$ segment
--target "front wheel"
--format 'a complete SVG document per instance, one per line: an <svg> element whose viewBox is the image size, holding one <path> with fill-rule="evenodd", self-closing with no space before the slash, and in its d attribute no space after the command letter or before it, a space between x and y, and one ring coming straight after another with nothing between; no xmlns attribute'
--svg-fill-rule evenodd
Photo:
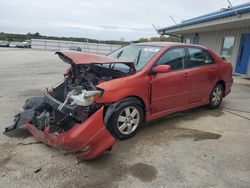
<svg viewBox="0 0 250 188"><path fill-rule="evenodd" d="M127 139L135 135L138 130L142 125L144 121L144 114L141 106L137 104L133 103L129 103L121 105L121 106L118 110L114 112L109 123L109 126L112 127L113 132L114 132L116 137L122 140L125 139Z"/></svg>
<svg viewBox="0 0 250 188"><path fill-rule="evenodd" d="M208 107L211 109L215 109L219 107L222 101L224 94L224 88L221 84L217 84L213 89L209 97L209 102Z"/></svg>

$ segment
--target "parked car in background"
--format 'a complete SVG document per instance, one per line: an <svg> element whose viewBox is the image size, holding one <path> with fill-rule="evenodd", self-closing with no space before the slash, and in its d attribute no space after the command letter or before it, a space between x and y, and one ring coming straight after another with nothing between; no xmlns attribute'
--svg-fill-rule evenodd
<svg viewBox="0 0 250 188"><path fill-rule="evenodd" d="M9 47L9 42L7 41L0 41L0 47Z"/></svg>
<svg viewBox="0 0 250 188"><path fill-rule="evenodd" d="M25 41L23 42L26 49L27 48L31 48L31 41L29 40L30 41Z"/></svg>
<svg viewBox="0 0 250 188"><path fill-rule="evenodd" d="M76 51L80 51L81 52L82 51L81 47L77 46L72 46L68 49L71 50Z"/></svg>
<svg viewBox="0 0 250 188"><path fill-rule="evenodd" d="M224 97L230 93L232 84L232 65L218 56L211 50L201 46L188 44L175 43L151 42L133 44L117 50L107 56L103 56L72 51L63 51L55 53L64 61L72 66L65 72L65 81L56 87L46 92L44 97L35 97L27 100L24 106L24 111L16 115L14 124L6 129L6 133L23 125L38 139L51 146L62 148L83 159L92 159L104 152L111 149L117 139L123 140L134 136L145 123L173 113L205 105L212 109L218 108Z"/></svg>
<svg viewBox="0 0 250 188"><path fill-rule="evenodd" d="M19 42L15 42L11 41L10 43L9 41L9 47L14 48L16 48L18 46Z"/></svg>
<svg viewBox="0 0 250 188"><path fill-rule="evenodd" d="M17 42L16 47L19 48L24 48L24 46L23 42Z"/></svg>
<svg viewBox="0 0 250 188"><path fill-rule="evenodd" d="M21 42L18 42L16 46L18 48L30 48L31 46L31 42L29 41L25 41Z"/></svg>

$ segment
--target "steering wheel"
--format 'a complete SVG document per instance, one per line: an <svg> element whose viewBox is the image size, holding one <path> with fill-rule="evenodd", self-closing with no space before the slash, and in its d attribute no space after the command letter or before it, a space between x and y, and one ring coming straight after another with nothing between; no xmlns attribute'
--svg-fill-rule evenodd
<svg viewBox="0 0 250 188"><path fill-rule="evenodd" d="M115 65L115 63L111 63L110 65L109 63L109 68L112 69L114 69Z"/></svg>

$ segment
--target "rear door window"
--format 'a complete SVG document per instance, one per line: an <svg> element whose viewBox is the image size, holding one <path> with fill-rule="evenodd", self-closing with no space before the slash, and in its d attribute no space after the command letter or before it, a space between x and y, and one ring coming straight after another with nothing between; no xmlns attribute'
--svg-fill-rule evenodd
<svg viewBox="0 0 250 188"><path fill-rule="evenodd" d="M189 63L188 67L195 67L204 66L208 65L215 64L214 60L213 59L209 53L205 50L201 48L194 48L188 47L187 50L188 48L189 58Z"/></svg>

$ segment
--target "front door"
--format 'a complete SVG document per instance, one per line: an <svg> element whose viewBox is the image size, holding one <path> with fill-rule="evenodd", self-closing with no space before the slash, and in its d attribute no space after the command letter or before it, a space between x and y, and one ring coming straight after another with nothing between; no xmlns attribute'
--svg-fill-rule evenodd
<svg viewBox="0 0 250 188"><path fill-rule="evenodd" d="M242 75L246 75L247 73L248 66L250 59L250 34L242 34L241 39L241 41L239 50L238 57L236 65L235 72Z"/></svg>
<svg viewBox="0 0 250 188"><path fill-rule="evenodd" d="M185 66L186 57L185 52L185 48L181 47L179 48L175 48L167 50L156 63L155 66L160 65L170 65L172 70L172 71L168 73L160 73L152 76L151 81L151 109L152 113L163 112L175 108L180 107L187 104L191 88L189 71L185 69L184 64Z"/></svg>

